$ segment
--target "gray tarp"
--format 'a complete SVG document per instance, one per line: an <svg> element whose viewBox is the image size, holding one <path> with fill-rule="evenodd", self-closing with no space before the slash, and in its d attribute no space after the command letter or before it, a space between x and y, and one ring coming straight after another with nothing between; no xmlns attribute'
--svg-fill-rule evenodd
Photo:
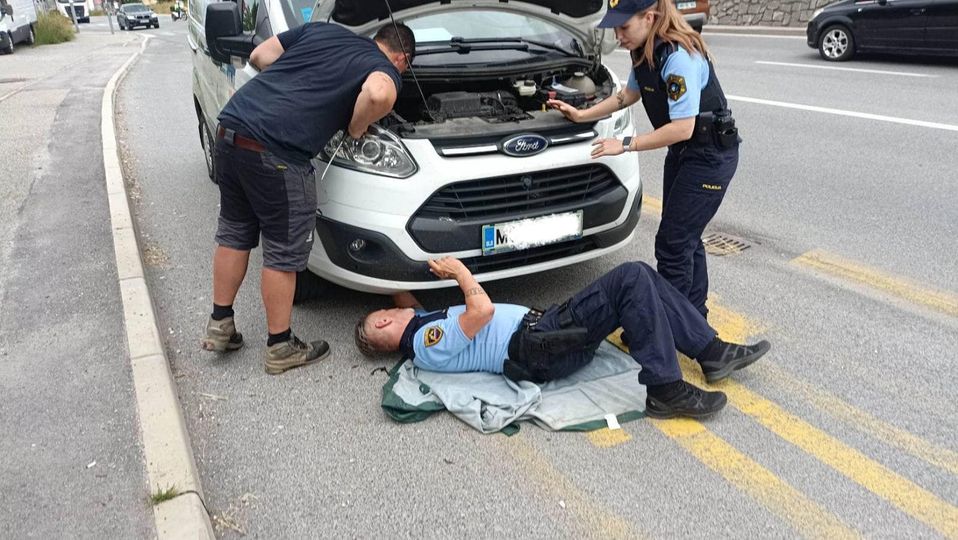
<svg viewBox="0 0 958 540"><path fill-rule="evenodd" d="M416 368L411 361L402 362L390 371L390 377L383 389L382 407L390 417L401 422L417 422L444 408L483 434L504 431L510 434L518 429L517 422L529 420L547 430L586 431L606 427L608 415L615 415L620 423L644 417L645 388L638 383L639 366L631 357L608 342L603 342L591 363L569 377L539 386L527 381L516 383L501 375L488 373L439 373Z"/></svg>

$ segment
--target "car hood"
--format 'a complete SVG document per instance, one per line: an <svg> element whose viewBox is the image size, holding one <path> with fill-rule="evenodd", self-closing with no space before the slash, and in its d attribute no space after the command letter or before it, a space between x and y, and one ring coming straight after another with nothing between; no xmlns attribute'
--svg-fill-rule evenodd
<svg viewBox="0 0 958 540"><path fill-rule="evenodd" d="M547 20L565 28L581 42L586 50L598 56L603 52L608 53L617 46L613 33L596 27L606 10L606 2L602 0L389 0L389 6L397 20L441 12L485 8L524 14ZM370 34L390 21L387 0L335 0L335 2L319 2L311 19L315 21L331 20L361 34Z"/></svg>

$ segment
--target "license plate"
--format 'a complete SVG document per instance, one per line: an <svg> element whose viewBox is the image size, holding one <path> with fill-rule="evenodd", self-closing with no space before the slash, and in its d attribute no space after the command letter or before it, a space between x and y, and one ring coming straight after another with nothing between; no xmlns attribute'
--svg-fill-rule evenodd
<svg viewBox="0 0 958 540"><path fill-rule="evenodd" d="M697 6L695 1L687 1L685 2L678 2L676 7L680 10L693 9Z"/></svg>
<svg viewBox="0 0 958 540"><path fill-rule="evenodd" d="M533 248L579 238L583 235L583 210L578 211L525 219L496 224L484 225L482 229L482 255L489 255Z"/></svg>

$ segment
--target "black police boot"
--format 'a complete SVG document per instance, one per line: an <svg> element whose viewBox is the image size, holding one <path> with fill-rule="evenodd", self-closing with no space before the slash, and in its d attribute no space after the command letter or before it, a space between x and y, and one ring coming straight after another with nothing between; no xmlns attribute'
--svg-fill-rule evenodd
<svg viewBox="0 0 958 540"><path fill-rule="evenodd" d="M721 380L729 376L733 371L741 369L755 362L770 350L770 343L763 340L754 345L742 345L725 342L716 337L696 358L709 383Z"/></svg>
<svg viewBox="0 0 958 540"><path fill-rule="evenodd" d="M682 380L676 382L662 385L651 385L647 386L648 394L646 405L646 414L653 418L665 419L682 416L700 419L708 417L720 411L727 404L727 396L721 391L705 391Z"/></svg>

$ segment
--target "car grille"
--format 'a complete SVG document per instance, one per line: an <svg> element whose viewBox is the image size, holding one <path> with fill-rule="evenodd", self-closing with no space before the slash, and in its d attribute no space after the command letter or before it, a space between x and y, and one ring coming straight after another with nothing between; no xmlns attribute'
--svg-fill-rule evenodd
<svg viewBox="0 0 958 540"><path fill-rule="evenodd" d="M416 215L431 218L448 218L459 220L482 217L492 219L498 216L506 218L531 211L547 213L552 208L566 207L577 202L596 199L620 184L612 172L605 165L592 165L572 167L459 182L446 186L431 196Z"/></svg>
<svg viewBox="0 0 958 540"><path fill-rule="evenodd" d="M462 260L465 266L474 274L498 271L541 263L572 256L593 250L598 247L593 237L586 237L561 243L524 250L504 253L493 255L468 258Z"/></svg>

